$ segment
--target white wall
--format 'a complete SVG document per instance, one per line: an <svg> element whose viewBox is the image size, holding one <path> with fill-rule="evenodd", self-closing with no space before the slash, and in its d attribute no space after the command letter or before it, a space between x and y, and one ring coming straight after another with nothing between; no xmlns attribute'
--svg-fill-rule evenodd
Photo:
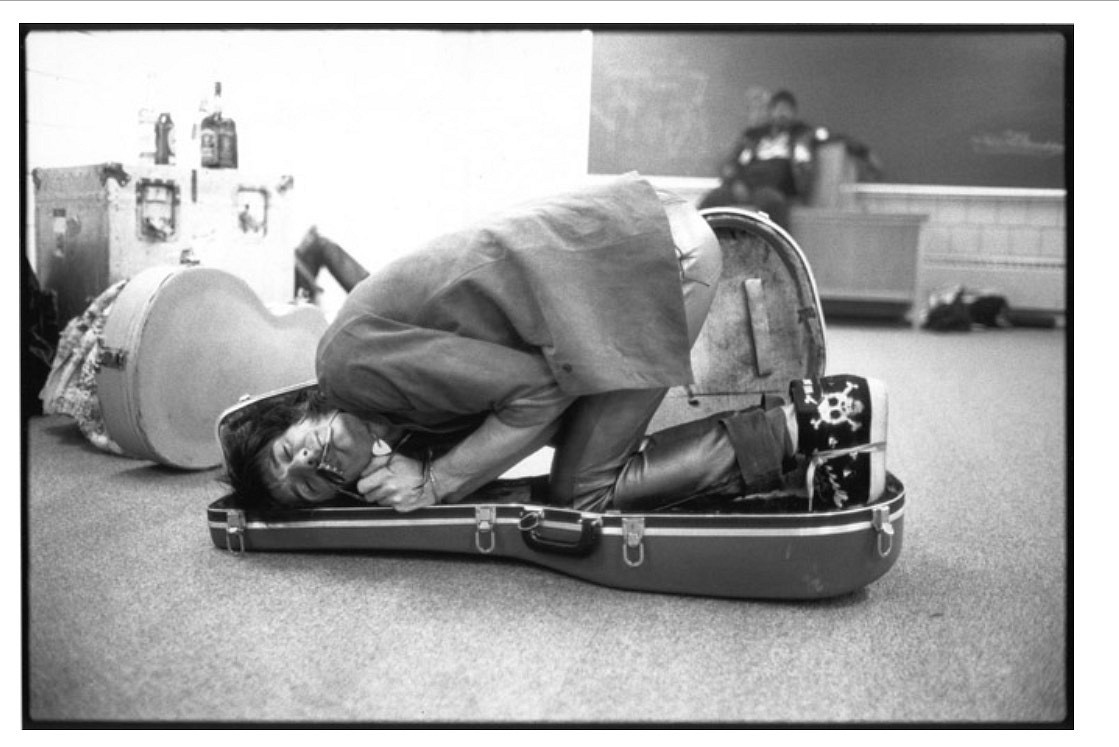
<svg viewBox="0 0 1119 747"><path fill-rule="evenodd" d="M181 160L191 151L190 131L202 100L217 79L222 82L227 114L237 122L242 171L295 175L297 226L316 224L372 270L425 238L455 227L485 211L576 183L586 175L591 77L590 32L330 30L176 31L39 32L27 38L27 168L133 161L137 158L137 114L150 89L155 106L172 112ZM340 292L328 285L327 309L336 303Z"/></svg>
<svg viewBox="0 0 1119 747"><path fill-rule="evenodd" d="M1066 264L1070 251L1066 239L1066 190L929 186L876 183L842 185L843 207L852 211L885 214L919 215L927 218L921 228L915 309L923 309L931 292L960 284L973 289L993 289L1006 296L1013 309L1065 313L1070 299L1066 298ZM646 175L656 186L673 191L697 204L704 195L719 184L716 178ZM610 177L589 177L603 181Z"/></svg>
<svg viewBox="0 0 1119 747"><path fill-rule="evenodd" d="M995 289L1007 298L1012 309L1065 313L1067 308L1066 287L1066 192L1062 190L950 187L910 185L866 184L851 187L856 206L863 211L927 215L921 234L918 299L923 304L931 292L959 284L974 289Z"/></svg>

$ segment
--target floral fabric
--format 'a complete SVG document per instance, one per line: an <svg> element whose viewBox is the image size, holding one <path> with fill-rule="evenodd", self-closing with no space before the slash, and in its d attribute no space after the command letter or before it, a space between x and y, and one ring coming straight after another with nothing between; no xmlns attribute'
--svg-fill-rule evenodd
<svg viewBox="0 0 1119 747"><path fill-rule="evenodd" d="M44 415L63 414L75 418L84 436L97 447L111 453L122 454L122 450L106 433L96 386L96 378L100 365L99 361L102 344L102 333L116 298L127 283L127 279L114 284L95 299L83 313L70 321L61 334L49 377L40 394Z"/></svg>

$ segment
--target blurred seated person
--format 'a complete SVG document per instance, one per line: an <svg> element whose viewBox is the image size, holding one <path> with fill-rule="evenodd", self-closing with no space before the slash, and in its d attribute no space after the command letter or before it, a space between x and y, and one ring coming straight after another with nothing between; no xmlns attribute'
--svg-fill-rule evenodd
<svg viewBox="0 0 1119 747"><path fill-rule="evenodd" d="M803 201L809 196L814 170L814 129L797 119L797 103L793 93L781 89L769 99L767 124L744 130L731 156L721 166L721 185L706 195L699 208L726 206L753 207L765 213L780 226L788 228L790 202L797 200Z"/></svg>

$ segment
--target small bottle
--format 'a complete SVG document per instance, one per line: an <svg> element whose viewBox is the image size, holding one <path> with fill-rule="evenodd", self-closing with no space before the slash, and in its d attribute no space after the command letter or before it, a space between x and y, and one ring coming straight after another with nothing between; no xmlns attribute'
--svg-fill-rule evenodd
<svg viewBox="0 0 1119 747"><path fill-rule="evenodd" d="M155 92L155 85L154 76L150 74L146 76L144 95L141 106L138 111L137 152L139 160L143 163L154 163L156 154L156 127L157 115L151 103Z"/></svg>
<svg viewBox="0 0 1119 747"><path fill-rule="evenodd" d="M155 163L161 165L171 165L175 163L175 151L174 124L169 113L165 112L160 114L155 124L155 140L156 144L155 157Z"/></svg>
<svg viewBox="0 0 1119 747"><path fill-rule="evenodd" d="M191 125L189 146L184 146L185 165L193 169L201 168L201 122L209 113L209 104L208 97L203 97L199 103Z"/></svg>
<svg viewBox="0 0 1119 747"><path fill-rule="evenodd" d="M138 117L138 155L141 162L151 163L155 162L156 152L156 123L157 119L154 110L144 107L139 110Z"/></svg>
<svg viewBox="0 0 1119 747"><path fill-rule="evenodd" d="M201 166L205 168L220 168L218 135L221 118L221 82L215 82L214 97L210 101L209 113L202 119L199 130L199 144L201 160Z"/></svg>
<svg viewBox="0 0 1119 747"><path fill-rule="evenodd" d="M220 118L217 124L217 146L219 167L235 169L238 167L238 147L235 121L229 117L224 108L220 110Z"/></svg>

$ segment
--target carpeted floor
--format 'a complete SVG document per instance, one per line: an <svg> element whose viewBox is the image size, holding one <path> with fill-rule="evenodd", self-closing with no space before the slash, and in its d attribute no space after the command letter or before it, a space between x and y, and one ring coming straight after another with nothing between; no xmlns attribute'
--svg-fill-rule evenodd
<svg viewBox="0 0 1119 747"><path fill-rule="evenodd" d="M893 570L868 588L845 597L813 603L750 602L610 590L515 561L431 554L250 554L239 559L212 546L204 508L222 494L213 473L180 473L96 452L65 418L35 418L29 425L26 486L27 693L31 718L42 721L559 722L1053 722L1066 717L1067 461L1064 330L1020 329L941 335L901 327L829 327L829 372L852 371L885 379L891 387L890 468L908 487L905 548Z"/></svg>

